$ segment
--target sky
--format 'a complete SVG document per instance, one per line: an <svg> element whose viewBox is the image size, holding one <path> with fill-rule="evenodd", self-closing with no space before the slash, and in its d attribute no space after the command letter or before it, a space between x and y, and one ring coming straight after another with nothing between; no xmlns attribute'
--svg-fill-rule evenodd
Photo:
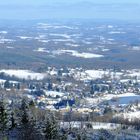
<svg viewBox="0 0 140 140"><path fill-rule="evenodd" d="M140 21L140 0L0 0L0 19L29 19L49 19L47 18L56 19L60 19L65 18L63 19L69 18L67 19L76 18L80 18L84 19L88 18L95 19L101 19L130 20Z"/></svg>

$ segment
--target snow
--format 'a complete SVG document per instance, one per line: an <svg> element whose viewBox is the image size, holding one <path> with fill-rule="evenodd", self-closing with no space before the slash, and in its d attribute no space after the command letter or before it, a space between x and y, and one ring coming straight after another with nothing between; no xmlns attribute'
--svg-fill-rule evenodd
<svg viewBox="0 0 140 140"><path fill-rule="evenodd" d="M110 38L109 37L108 41L114 41L114 39Z"/></svg>
<svg viewBox="0 0 140 140"><path fill-rule="evenodd" d="M110 49L102 49L103 53L104 52L110 51Z"/></svg>
<svg viewBox="0 0 140 140"><path fill-rule="evenodd" d="M134 46L130 48L129 49L129 50L136 51L140 51L140 46Z"/></svg>
<svg viewBox="0 0 140 140"><path fill-rule="evenodd" d="M14 49L14 47L9 46L5 47L9 49Z"/></svg>
<svg viewBox="0 0 140 140"><path fill-rule="evenodd" d="M5 74L10 76L14 76L21 79L35 79L39 80L43 79L46 75L43 73L36 73L32 71L26 70L22 70L8 69L9 70L4 69L2 70L0 70L0 72L4 72Z"/></svg>
<svg viewBox="0 0 140 140"><path fill-rule="evenodd" d="M89 45L94 43L92 42L83 40L82 42L84 42L82 43Z"/></svg>
<svg viewBox="0 0 140 140"><path fill-rule="evenodd" d="M102 123L98 122L100 123L92 123L93 129L115 129L120 126L119 124L107 123Z"/></svg>
<svg viewBox="0 0 140 140"><path fill-rule="evenodd" d="M87 76L87 79L94 79L101 78L105 75L110 75L112 78L114 76L114 72L112 72L108 70L105 70L107 71L100 69L102 70L99 69L97 70L86 70L85 72ZM120 78L120 76L124 73L118 72L115 73L115 78Z"/></svg>
<svg viewBox="0 0 140 140"><path fill-rule="evenodd" d="M36 37L40 39L45 39L46 37L46 35L42 34L40 34L39 37Z"/></svg>
<svg viewBox="0 0 140 140"><path fill-rule="evenodd" d="M84 108L79 108L78 107L77 112L84 113L89 113L90 111L90 114L93 110L89 108L83 107Z"/></svg>
<svg viewBox="0 0 140 140"><path fill-rule="evenodd" d="M108 33L111 34L125 34L127 32L121 32L123 31L119 32L121 31L112 31Z"/></svg>
<svg viewBox="0 0 140 140"><path fill-rule="evenodd" d="M110 25L106 26L109 28L113 28L115 26Z"/></svg>
<svg viewBox="0 0 140 140"><path fill-rule="evenodd" d="M67 46L76 47L80 46L81 45L69 43L66 43Z"/></svg>
<svg viewBox="0 0 140 140"><path fill-rule="evenodd" d="M51 76L59 74L58 73L58 72L54 70L52 70L48 72Z"/></svg>
<svg viewBox="0 0 140 140"><path fill-rule="evenodd" d="M5 82L6 80L0 79L0 84L6 83Z"/></svg>
<svg viewBox="0 0 140 140"><path fill-rule="evenodd" d="M135 69L128 71L129 72L128 76L134 77L138 76L136 77L140 78L140 70L138 69Z"/></svg>
<svg viewBox="0 0 140 140"><path fill-rule="evenodd" d="M48 96L54 97L59 96L61 97L65 95L65 93L53 91L45 91L45 95Z"/></svg>
<svg viewBox="0 0 140 140"><path fill-rule="evenodd" d="M32 95L27 94L26 96L30 99L33 100L35 100L35 97Z"/></svg>
<svg viewBox="0 0 140 140"><path fill-rule="evenodd" d="M16 40L8 39L0 39L0 43L5 43L6 42L11 43L15 41Z"/></svg>
<svg viewBox="0 0 140 140"><path fill-rule="evenodd" d="M53 54L61 55L62 54L68 54L72 56L83 58L98 58L103 57L103 55L91 53L87 53L83 52L81 53L77 51L73 50L56 50L58 51L53 51Z"/></svg>
<svg viewBox="0 0 140 140"><path fill-rule="evenodd" d="M16 36L19 38L24 40L28 39L32 39L32 37L24 36Z"/></svg>
<svg viewBox="0 0 140 140"><path fill-rule="evenodd" d="M67 39L71 38L70 35L64 34L57 34L51 33L50 36L54 36L67 38Z"/></svg>
<svg viewBox="0 0 140 140"><path fill-rule="evenodd" d="M52 105L48 105L47 104L46 109L52 110L50 111L55 110L56 110L54 106Z"/></svg>
<svg viewBox="0 0 140 140"><path fill-rule="evenodd" d="M44 49L47 49L45 48L39 48L36 50L33 51L40 52L45 52L49 53L49 51Z"/></svg>
<svg viewBox="0 0 140 140"><path fill-rule="evenodd" d="M53 42L75 42L75 40L68 38L64 39L52 39Z"/></svg>
<svg viewBox="0 0 140 140"><path fill-rule="evenodd" d="M65 128L70 128L68 127L77 128L81 128L81 126L86 127L87 124L91 124L93 129L111 129L109 130L114 129L115 129L121 126L118 124L109 123L105 123L95 122L97 123L93 122L84 122L76 121L72 121L70 122L60 122L60 127Z"/></svg>
<svg viewBox="0 0 140 140"><path fill-rule="evenodd" d="M104 56L102 55L89 53L81 53L75 52L74 51L73 56L84 58L99 58Z"/></svg>
<svg viewBox="0 0 140 140"><path fill-rule="evenodd" d="M130 79L121 79L120 82L122 83L126 83L130 81Z"/></svg>
<svg viewBox="0 0 140 140"><path fill-rule="evenodd" d="M55 25L51 24L53 25L46 23L38 23L38 28L41 29L46 29L50 28L57 29L64 29L62 28L71 29L69 30L77 29L77 27L73 27L64 25Z"/></svg>
<svg viewBox="0 0 140 140"><path fill-rule="evenodd" d="M48 40L40 40L40 39L37 41L44 43L48 43L50 41Z"/></svg>
<svg viewBox="0 0 140 140"><path fill-rule="evenodd" d="M60 102L62 100L59 98L53 99L57 96L50 96L54 98L44 98L46 99L45 103L46 101L48 105L46 106L50 105L54 106L54 104L56 104Z"/></svg>
<svg viewBox="0 0 140 140"><path fill-rule="evenodd" d="M90 78L93 79L102 78L105 73L105 71L101 70L86 70L85 73L89 76L89 80Z"/></svg>
<svg viewBox="0 0 140 140"><path fill-rule="evenodd" d="M139 119L140 113L140 111L137 111L133 112L129 112L120 114L120 116L123 116L123 118L131 120L133 120L137 118Z"/></svg>
<svg viewBox="0 0 140 140"><path fill-rule="evenodd" d="M7 34L9 32L5 31L0 31L0 34Z"/></svg>

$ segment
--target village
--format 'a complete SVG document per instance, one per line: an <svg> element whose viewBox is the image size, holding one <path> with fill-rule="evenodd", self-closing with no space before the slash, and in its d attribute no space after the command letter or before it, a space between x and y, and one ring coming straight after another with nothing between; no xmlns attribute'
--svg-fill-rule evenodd
<svg viewBox="0 0 140 140"><path fill-rule="evenodd" d="M24 70L11 70L4 71L0 73L0 84L1 89L5 89L7 91L13 90L23 92L24 97L26 95L29 99L34 100L37 106L43 109L48 109L54 111L67 112L69 109L70 111L85 114L95 113L99 115L103 115L107 108L110 108L110 111L115 112L121 116L127 116L130 120L132 115L125 115L128 113L130 114L135 111L135 112L140 113L139 106L140 108L140 81L138 76L139 72L138 70L129 71L109 70L83 70L82 68L70 69L71 68L63 69L64 68L58 69L49 67L47 71L43 73L28 73L26 77L24 77ZM17 74L21 71L20 75Z"/></svg>
<svg viewBox="0 0 140 140"><path fill-rule="evenodd" d="M140 82L139 78L140 70L130 70L108 69L85 70L81 68L62 68L48 67L46 71L41 73L27 70L15 70L9 69L0 71L0 78L1 98L7 99L8 104L16 103L24 98L30 101L34 102L37 108L54 112L59 119L65 122L70 122L70 127L80 127L81 122L85 122L85 125L91 123L94 129L105 129L110 130L119 129L122 125L128 128L129 125L136 124L137 121L139 121L140 107ZM133 129L140 130L139 125L134 125ZM68 127L68 125L63 124L63 127ZM140 135L136 135L137 137Z"/></svg>

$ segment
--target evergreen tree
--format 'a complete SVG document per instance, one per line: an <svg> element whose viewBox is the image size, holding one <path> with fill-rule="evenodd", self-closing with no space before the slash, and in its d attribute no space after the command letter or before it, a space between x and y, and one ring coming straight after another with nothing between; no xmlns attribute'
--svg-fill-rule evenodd
<svg viewBox="0 0 140 140"><path fill-rule="evenodd" d="M48 90L52 90L53 86L52 88L52 83L48 83Z"/></svg>
<svg viewBox="0 0 140 140"><path fill-rule="evenodd" d="M45 131L44 129L45 138L48 140L53 140L58 138L58 129L56 121L54 117L54 116L47 118L45 124Z"/></svg>
<svg viewBox="0 0 140 140"><path fill-rule="evenodd" d="M4 102L2 101L0 101L0 130L3 134L7 128L8 119L7 118L7 112L5 108Z"/></svg>
<svg viewBox="0 0 140 140"><path fill-rule="evenodd" d="M20 86L21 87L19 82L17 85L17 89L20 90Z"/></svg>
<svg viewBox="0 0 140 140"><path fill-rule="evenodd" d="M20 112L21 116L19 117L22 117L18 120L20 120L18 130L18 139L21 140L36 140L41 139L41 135L38 131L37 129L36 120L35 120L33 115L32 115L30 110L29 105L26 100L27 99L23 99L21 105L20 111L21 113ZM32 106L31 104L30 107Z"/></svg>
<svg viewBox="0 0 140 140"><path fill-rule="evenodd" d="M4 84L4 88L10 88L11 86L9 81L7 79Z"/></svg>
<svg viewBox="0 0 140 140"><path fill-rule="evenodd" d="M21 109L22 113L21 116L22 114L21 123L24 124L25 124L29 122L28 115L28 107L25 99L22 100Z"/></svg>
<svg viewBox="0 0 140 140"><path fill-rule="evenodd" d="M15 118L14 117L14 113L12 109L11 116L11 125L10 129L12 129L16 127Z"/></svg>

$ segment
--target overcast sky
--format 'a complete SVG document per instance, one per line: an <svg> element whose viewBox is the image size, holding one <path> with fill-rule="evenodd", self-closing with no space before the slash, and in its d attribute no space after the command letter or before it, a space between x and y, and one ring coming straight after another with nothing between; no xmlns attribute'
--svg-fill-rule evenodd
<svg viewBox="0 0 140 140"><path fill-rule="evenodd" d="M140 0L0 0L0 19L34 19L61 18L84 18L103 19L110 19L131 20L139 20L140 22Z"/></svg>

